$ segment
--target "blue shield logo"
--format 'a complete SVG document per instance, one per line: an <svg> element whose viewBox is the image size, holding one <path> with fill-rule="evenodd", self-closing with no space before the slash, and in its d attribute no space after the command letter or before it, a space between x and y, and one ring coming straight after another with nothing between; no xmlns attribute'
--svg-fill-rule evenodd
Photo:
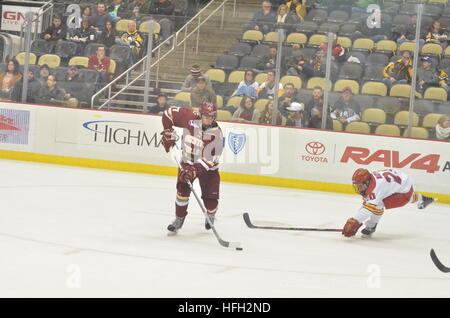
<svg viewBox="0 0 450 318"><path fill-rule="evenodd" d="M245 145L246 141L246 135L244 134L237 134L230 132L228 138L228 144L231 151L236 155L240 152L241 152Z"/></svg>

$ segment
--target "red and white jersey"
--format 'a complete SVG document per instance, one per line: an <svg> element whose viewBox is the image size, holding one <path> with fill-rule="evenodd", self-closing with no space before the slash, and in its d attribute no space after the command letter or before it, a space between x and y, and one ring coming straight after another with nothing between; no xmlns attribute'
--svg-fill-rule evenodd
<svg viewBox="0 0 450 318"><path fill-rule="evenodd" d="M384 200L394 194L399 194L408 193L412 187L412 181L410 177L404 173L396 170L387 169L385 170L375 171L371 173L370 181L364 197L363 207L373 213L379 215L383 214L385 206Z"/></svg>
<svg viewBox="0 0 450 318"><path fill-rule="evenodd" d="M170 120L173 126L183 128L182 145L182 162L190 164L200 163L206 170L218 170L219 160L223 150L223 137L221 129L215 121L211 127L210 127L205 130L202 129L202 122L200 113L190 108L170 107L172 117L166 110L163 116L164 116Z"/></svg>

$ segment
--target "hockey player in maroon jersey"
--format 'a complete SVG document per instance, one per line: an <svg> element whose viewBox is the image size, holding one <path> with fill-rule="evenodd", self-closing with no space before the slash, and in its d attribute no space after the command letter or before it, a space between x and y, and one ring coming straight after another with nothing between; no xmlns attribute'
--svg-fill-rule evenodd
<svg viewBox="0 0 450 318"><path fill-rule="evenodd" d="M186 216L191 191L187 182L192 182L198 178L201 187L203 203L208 213L209 219L213 223L217 211L219 195L220 176L218 171L219 159L223 149L223 142L222 131L215 120L217 115L217 110L215 105L209 102L205 102L200 105L199 111L189 108L171 107L164 112L162 119L164 130L161 134L162 136L162 142L167 153L173 147L178 137L174 131L173 126L183 128L182 145L182 154L181 163L182 169L179 168L176 188L177 192L175 203L175 210L176 218L168 227L169 235L175 235L183 224ZM211 227L206 220L205 227L208 231Z"/></svg>
<svg viewBox="0 0 450 318"><path fill-rule="evenodd" d="M357 169L352 176L352 180L355 191L363 196L363 203L354 218L348 219L344 227L342 234L347 237L353 237L366 219L366 227L360 232L365 236L369 236L375 232L378 223L385 209L391 209L401 207L409 203L416 203L419 209L423 209L436 200L434 198L428 197L414 191L411 178L407 175L399 171L389 169L377 171L371 173L366 169Z"/></svg>

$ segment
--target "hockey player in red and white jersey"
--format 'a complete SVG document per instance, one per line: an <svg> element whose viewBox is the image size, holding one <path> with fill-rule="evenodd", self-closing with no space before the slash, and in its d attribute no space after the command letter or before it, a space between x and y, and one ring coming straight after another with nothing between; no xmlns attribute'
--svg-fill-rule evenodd
<svg viewBox="0 0 450 318"><path fill-rule="evenodd" d="M193 182L198 177L202 193L202 199L210 220L213 224L217 209L219 196L220 176L218 171L219 165L219 161L223 148L223 139L222 132L216 121L217 109L215 105L208 102L204 102L197 111L191 108L171 107L164 112L162 119L164 130L161 134L162 136L162 142L167 153L174 146L178 137L174 131L173 126L183 128L181 165L183 169L179 169L176 188L177 192L175 203L175 210L176 218L168 227L169 235L176 234L183 224L186 216L191 190L187 182ZM205 227L208 231L211 227L206 220Z"/></svg>
<svg viewBox="0 0 450 318"><path fill-rule="evenodd" d="M384 212L384 209L391 209L401 207L409 203L416 203L419 209L423 209L436 200L434 198L428 197L414 191L411 178L407 175L399 171L389 169L385 170L375 171L371 173L365 169L357 169L352 176L352 180L355 191L363 196L363 202L362 206L354 217L347 220L342 233L345 237L351 237L355 235L365 220L366 227L361 231L364 237L369 236L375 232L378 223Z"/></svg>

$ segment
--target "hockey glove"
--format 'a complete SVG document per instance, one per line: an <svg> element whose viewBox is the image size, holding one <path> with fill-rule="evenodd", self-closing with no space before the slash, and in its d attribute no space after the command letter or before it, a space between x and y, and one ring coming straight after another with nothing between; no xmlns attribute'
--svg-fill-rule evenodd
<svg viewBox="0 0 450 318"><path fill-rule="evenodd" d="M177 134L176 133L173 128L168 128L161 132L162 138L162 142L166 152L168 153L175 144L178 138Z"/></svg>
<svg viewBox="0 0 450 318"><path fill-rule="evenodd" d="M196 179L197 175L197 170L195 166L191 165L186 165L182 171L181 170L180 179L183 181L187 183L189 182L191 183Z"/></svg>
<svg viewBox="0 0 450 318"><path fill-rule="evenodd" d="M356 219L352 218L351 218L347 220L347 221L342 232L343 235L347 237L351 237L355 235L360 227L361 227L362 223L359 223Z"/></svg>

